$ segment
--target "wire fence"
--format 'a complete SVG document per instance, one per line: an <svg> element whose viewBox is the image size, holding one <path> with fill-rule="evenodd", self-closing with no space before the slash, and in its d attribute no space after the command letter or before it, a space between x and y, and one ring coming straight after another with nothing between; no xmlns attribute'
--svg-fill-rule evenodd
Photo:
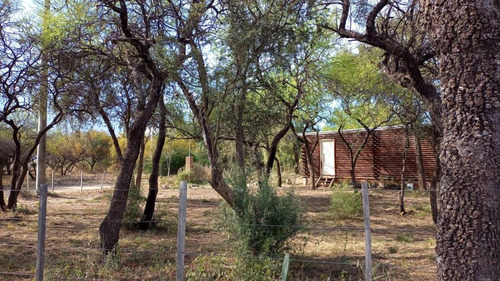
<svg viewBox="0 0 500 281"><path fill-rule="evenodd" d="M7 267L0 269L0 280L89 280L185 280L186 271L193 270L191 263L199 260L222 258L230 260L241 259L280 263L284 260L282 256L257 256L246 253L235 252L224 238L230 235L227 230L216 227L212 218L210 200L200 200L201 204L207 203L205 214L191 213L187 194L183 198L182 191L187 192L187 186L181 186L179 196L171 197L161 202L163 209L168 209L170 217L156 219L146 222L161 226L156 230L145 232L123 228L116 251L117 257L102 255L99 233L99 227L107 209L103 208L90 215L82 215L78 212L62 212L57 205L47 205L46 216L40 207L37 220L36 214L8 216L0 217L0 228L6 230L22 226L23 231L9 237L0 238L0 248L4 249L4 255L0 255L2 259L22 253L22 258L11 261L0 260ZM367 226L366 221L355 221L352 225L326 226L315 223L295 225L269 224L245 224L249 226L273 229L278 228L286 229L291 228L307 231L315 235L321 232L323 239L330 239L338 244L343 244L343 248L332 256L325 256L319 246L313 254L294 253L290 259L292 270L299 270L305 266L313 266L327 271L326 275L338 272L358 272L357 278L372 280L371 240L366 240L372 233L376 234L382 231L386 234L391 232L379 225L373 227ZM107 221L124 225L138 223L135 219L125 219L120 221ZM43 201L48 199L45 193L41 190L38 206L43 208ZM398 266L387 266L382 272L390 272ZM328 280L316 275L308 280ZM414 266L414 270L429 270L429 268ZM394 229L394 235L399 234L400 230ZM348 247L357 248L349 253ZM40 235L42 228L46 232ZM179 229L184 228L184 233Z"/></svg>

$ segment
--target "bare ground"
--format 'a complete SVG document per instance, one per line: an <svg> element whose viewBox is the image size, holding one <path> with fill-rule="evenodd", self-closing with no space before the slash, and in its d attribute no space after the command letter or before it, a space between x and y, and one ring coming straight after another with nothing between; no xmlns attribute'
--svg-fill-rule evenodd
<svg viewBox="0 0 500 281"><path fill-rule="evenodd" d="M158 228L152 231L143 232L124 228L121 233L118 261L109 260L103 265L99 250L98 227L107 210L111 193L109 189L102 192L94 191L56 193L49 196L48 205L45 280L78 280L100 276L108 276L100 280L175 280L176 221L178 189L162 188L159 193L157 206ZM396 190L370 190L372 238L374 276L382 280L436 280L434 255L435 239L435 229L432 223L427 192L410 191L406 199L407 215L400 216ZM313 191L303 187L294 187L294 191L302 200L306 213L304 224L305 232L294 242L297 250L292 255L291 269L294 280L361 280L364 266L364 235L362 218L337 219L328 212L332 190L322 189ZM18 212L0 213L0 280L32 280L35 269L37 230L37 197L22 196ZM214 221L221 199L211 188L189 188L188 197L186 252L186 263L188 271L195 257L206 255L223 255L230 258L234 256L226 240L227 234L215 228Z"/></svg>

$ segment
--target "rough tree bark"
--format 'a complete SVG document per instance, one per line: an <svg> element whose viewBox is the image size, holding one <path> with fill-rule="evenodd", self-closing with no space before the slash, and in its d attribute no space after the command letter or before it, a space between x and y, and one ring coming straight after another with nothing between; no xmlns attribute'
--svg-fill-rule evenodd
<svg viewBox="0 0 500 281"><path fill-rule="evenodd" d="M430 187L429 192L429 197L430 201L432 218L435 225L437 226L438 220L439 210L437 201L438 195L439 197L440 183L439 183L441 176L441 164L439 158L440 157L436 157L436 163L434 169Z"/></svg>
<svg viewBox="0 0 500 281"><path fill-rule="evenodd" d="M443 136L440 155L442 166L442 172L440 196L440 214L438 219L437 250L438 275L440 280L500 280L500 110L500 77L499 72L500 50L500 7L498 1L488 0L439 1L419 1L422 15L425 20L425 29L429 31L434 45L438 52L443 115L442 113Z"/></svg>

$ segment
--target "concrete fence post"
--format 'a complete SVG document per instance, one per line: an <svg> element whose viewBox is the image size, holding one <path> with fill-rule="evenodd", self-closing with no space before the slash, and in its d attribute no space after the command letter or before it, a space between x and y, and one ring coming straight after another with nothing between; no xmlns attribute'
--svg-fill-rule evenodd
<svg viewBox="0 0 500 281"><path fill-rule="evenodd" d="M179 208L178 221L177 244L177 261L176 265L177 267L176 277L176 281L184 281L184 268L185 246L185 235L186 219L187 197L187 182L182 180L180 184L179 199Z"/></svg>
<svg viewBox="0 0 500 281"><path fill-rule="evenodd" d="M39 210L38 219L38 225L37 246L37 250L36 271L35 275L36 277L36 281L43 281L44 263L45 242L46 226L46 219L47 201L48 185L44 184L40 186Z"/></svg>
<svg viewBox="0 0 500 281"><path fill-rule="evenodd" d="M365 281L372 281L372 261L371 238L370 215L369 205L368 184L367 182L362 182L362 197L363 207L364 221L365 243Z"/></svg>
<svg viewBox="0 0 500 281"><path fill-rule="evenodd" d="M79 191L83 192L83 170L81 170L81 182L80 186L81 190Z"/></svg>
<svg viewBox="0 0 500 281"><path fill-rule="evenodd" d="M102 191L103 190L103 186L104 180L106 174L106 170L104 170L102 177L100 189Z"/></svg>
<svg viewBox="0 0 500 281"><path fill-rule="evenodd" d="M51 187L53 193L54 191L54 171L55 170L51 169Z"/></svg>

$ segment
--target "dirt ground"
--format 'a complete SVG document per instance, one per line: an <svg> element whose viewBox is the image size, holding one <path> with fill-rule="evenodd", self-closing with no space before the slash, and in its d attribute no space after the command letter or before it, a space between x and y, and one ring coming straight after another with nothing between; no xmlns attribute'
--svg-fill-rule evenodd
<svg viewBox="0 0 500 281"><path fill-rule="evenodd" d="M107 261L103 267L99 247L98 227L107 210L112 189L78 192L59 192L51 194L48 199L45 272L46 280L83 280L97 276L109 276L109 280L175 280L175 259L178 200L178 189L163 187L159 192L157 207L157 229L145 232L124 228L121 233L119 248L119 261ZM374 279L381 280L436 280L435 252L435 230L431 217L427 192L409 191L406 198L407 215L400 216L397 191L391 190L371 189L370 196ZM342 219L336 218L329 213L331 190L326 188L312 191L305 187L282 187L283 191L293 190L302 200L305 210L304 232L295 240L296 249L292 254L291 269L293 280L360 280L363 273L364 263L364 237L362 217ZM36 256L38 197L25 195L21 198L18 212L0 213L0 280L33 280ZM214 222L221 199L212 188L191 186L188 190L188 203L186 227L186 265L188 272L195 257L214 255L232 256L231 249L227 242L227 233L215 228Z"/></svg>

